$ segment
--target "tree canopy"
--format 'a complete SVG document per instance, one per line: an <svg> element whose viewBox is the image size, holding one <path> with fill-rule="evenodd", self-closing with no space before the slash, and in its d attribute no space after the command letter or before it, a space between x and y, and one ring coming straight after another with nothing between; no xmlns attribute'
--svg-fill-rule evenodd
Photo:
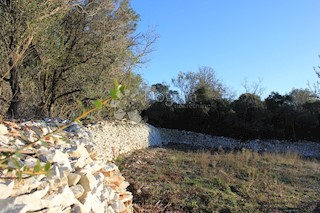
<svg viewBox="0 0 320 213"><path fill-rule="evenodd" d="M119 79L123 83L132 86L131 90L139 89L142 80L140 76L133 73L133 68L137 65L145 62L146 58L157 38L153 32L140 33L136 32L139 15L132 9L128 0L115 1L111 0L67 1L37 1L15 0L13 1L1 1L0 6L0 21L1 47L0 60L4 66L0 71L1 75L5 81L1 83L0 99L2 113L6 110L8 115L15 117L21 115L58 116L69 114L72 107L73 111L78 100L90 100L106 96L114 78Z"/></svg>

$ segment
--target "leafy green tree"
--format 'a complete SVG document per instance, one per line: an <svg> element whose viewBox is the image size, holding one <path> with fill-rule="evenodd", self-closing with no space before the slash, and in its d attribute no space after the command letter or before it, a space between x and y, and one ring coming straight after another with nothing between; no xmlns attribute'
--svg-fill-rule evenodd
<svg viewBox="0 0 320 213"><path fill-rule="evenodd" d="M253 113L264 108L264 105L259 96L253 94L247 93L243 94L237 99L239 100L234 101L234 109L237 113L238 116L243 119L249 121L253 119L254 119Z"/></svg>
<svg viewBox="0 0 320 213"><path fill-rule="evenodd" d="M236 100L232 103L234 111L235 111L238 118L238 123L240 132L242 128L242 137L250 137L248 138L260 137L264 126L267 123L268 119L268 114L265 107L264 103L261 100L259 96L252 94L248 93L244 93L246 94L243 94Z"/></svg>
<svg viewBox="0 0 320 213"><path fill-rule="evenodd" d="M75 106L76 100L93 100L106 95L114 78L118 78L124 84L135 86L134 90L139 87L135 82L141 82L140 78L132 72L135 65L145 62L145 57L152 49L152 45L156 40L156 35L151 33L141 34L135 34L137 24L139 17L131 7L128 0L113 1L109 0L92 0L74 4L70 2L61 1L61 7L66 8L60 15L51 15L50 11L41 9L48 12L43 15L48 17L49 22L44 22L42 30L33 37L32 44L28 49L30 53L23 63L17 76L22 79L21 86L24 90L18 92L19 102L23 101L26 109L35 108L35 112L41 115L57 116L65 111L67 112L71 110L67 105ZM28 1L28 5L21 6L18 10L13 12L14 15L23 11L28 11L33 14L38 12L33 6L39 1ZM17 26L28 26L29 13L24 13L23 20ZM17 106L14 114L19 114ZM33 96L32 101L27 97Z"/></svg>
<svg viewBox="0 0 320 213"><path fill-rule="evenodd" d="M69 8L73 3L73 1L63 1L59 0L55 1L43 1L45 0L38 1L16 0L11 1L7 0L0 2L0 33L1 37L0 42L0 46L2 46L2 50L0 54L0 60L3 66L0 70L1 76L1 88L4 88L2 80L8 83L10 88L11 94L10 100L7 100L9 106L7 112L8 115L14 117L19 115L18 111L21 100L21 89L20 80L22 67L22 63L26 61L33 50L35 38L40 37L41 32L51 26L53 22Z"/></svg>
<svg viewBox="0 0 320 213"><path fill-rule="evenodd" d="M158 83L151 86L151 96L150 98L152 103L157 102L161 102L169 106L171 106L175 103L181 103L182 101L178 92L179 91L173 90L171 90L169 85L167 85L164 83Z"/></svg>
<svg viewBox="0 0 320 213"><path fill-rule="evenodd" d="M280 95L280 94L276 92L272 92L266 99L265 101L267 109L271 112L272 118L273 131L276 137L283 139L290 138L290 139L294 138L295 140L296 136L295 119L295 115L296 113L295 108L292 102L292 96L288 95Z"/></svg>

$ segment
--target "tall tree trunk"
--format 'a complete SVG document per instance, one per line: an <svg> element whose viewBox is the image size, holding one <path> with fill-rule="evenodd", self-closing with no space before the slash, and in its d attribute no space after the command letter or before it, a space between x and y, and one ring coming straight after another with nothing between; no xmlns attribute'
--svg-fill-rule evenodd
<svg viewBox="0 0 320 213"><path fill-rule="evenodd" d="M14 60L10 59L9 64L10 68L11 66L12 68L10 72L10 77L9 81L11 89L12 94L12 98L10 104L10 105L7 111L7 115L12 118L18 117L19 115L19 107L21 94L20 87L19 83L18 70L16 66L13 66L13 61Z"/></svg>

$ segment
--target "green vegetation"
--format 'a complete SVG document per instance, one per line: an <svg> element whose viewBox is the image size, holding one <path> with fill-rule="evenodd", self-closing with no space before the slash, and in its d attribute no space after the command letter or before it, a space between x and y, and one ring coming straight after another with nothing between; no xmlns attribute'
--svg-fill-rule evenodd
<svg viewBox="0 0 320 213"><path fill-rule="evenodd" d="M320 189L320 162L302 159L295 154L260 154L245 150L241 152L217 153L206 151L188 149L184 146L170 146L172 147L141 150L121 158L117 161L123 174L130 183L130 189L134 194L135 208L151 212L163 212L167 211L182 212L286 212L290 211L303 212L312 212L316 207L320 207L319 199Z"/></svg>
<svg viewBox="0 0 320 213"><path fill-rule="evenodd" d="M290 93L283 95L273 91L264 101L259 95L264 90L261 86L261 81L255 84L249 85L246 81L243 85L247 92L240 95L237 99L233 99L232 93L218 80L213 69L209 67L200 67L197 72L180 73L173 81L173 85L181 91L181 97L178 91L170 90L170 85L164 84L154 84L152 88L154 96L151 96L151 106L143 112L143 116L148 118L148 122L156 127L179 129L247 140L248 139L270 139L293 140L307 140L318 141L320 138L320 107L319 94L317 88L320 84L314 86L314 91L307 89L293 89Z"/></svg>
<svg viewBox="0 0 320 213"><path fill-rule="evenodd" d="M12 118L24 117L28 118L48 116L53 117L69 117L73 112L80 113L82 109L77 102L82 101L88 108L92 106L94 100L106 97L115 77L123 84L127 85L132 94L136 94L134 105L138 108L145 105L141 85L142 81L141 77L133 72L134 67L146 61L146 56L152 49L153 44L158 37L152 32L142 33L136 33L139 17L131 7L128 0L115 1L111 0L99 0L81 1L69 0L65 1L59 0L14 0L12 1L0 1L0 60L1 64L0 71L0 113ZM99 111L99 118L105 118L114 111L110 110Z"/></svg>

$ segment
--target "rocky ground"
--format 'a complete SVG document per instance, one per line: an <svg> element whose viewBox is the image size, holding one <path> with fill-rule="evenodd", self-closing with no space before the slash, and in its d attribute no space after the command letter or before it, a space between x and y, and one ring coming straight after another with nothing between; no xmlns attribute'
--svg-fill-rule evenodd
<svg viewBox="0 0 320 213"><path fill-rule="evenodd" d="M107 163L99 156L94 148L95 144L88 140L90 133L83 127L74 123L64 131L45 136L46 134L53 132L57 128L67 122L60 120L52 120L48 119L44 121L31 121L20 123L5 121L0 124L0 153L11 153L42 136L45 137L34 145L21 151L20 157L16 159L22 172L23 168L33 168L37 163L38 158L42 167L44 167L46 162L51 162L52 167L48 175L40 175L34 176L26 175L22 175L22 180L16 180L14 174L10 173L10 169L17 169L16 163L12 161L4 168L0 168L0 212L6 213L9 212L50 212L54 213L63 212L77 212L81 213L90 212L132 212L132 194L126 190L129 184L125 180L116 165L111 163ZM5 158L2 155L0 159Z"/></svg>

